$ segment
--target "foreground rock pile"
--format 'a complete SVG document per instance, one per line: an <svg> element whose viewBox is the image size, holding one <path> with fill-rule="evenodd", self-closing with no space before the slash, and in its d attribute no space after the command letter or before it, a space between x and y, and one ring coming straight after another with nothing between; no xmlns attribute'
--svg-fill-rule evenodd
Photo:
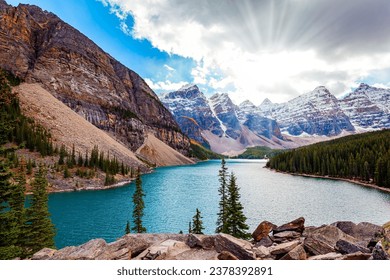
<svg viewBox="0 0 390 280"><path fill-rule="evenodd" d="M299 218L281 226L277 226L267 221L263 221L252 234L253 240L249 241L238 239L227 234L208 235L186 234L128 234L114 242L108 244L102 239L94 239L80 246L66 247L60 250L49 249L45 248L35 254L31 259L38 260L126 260L132 259L140 260L280 260L390 260L390 222L382 226L364 222L357 224L346 221L315 227L304 227L305 218Z"/></svg>

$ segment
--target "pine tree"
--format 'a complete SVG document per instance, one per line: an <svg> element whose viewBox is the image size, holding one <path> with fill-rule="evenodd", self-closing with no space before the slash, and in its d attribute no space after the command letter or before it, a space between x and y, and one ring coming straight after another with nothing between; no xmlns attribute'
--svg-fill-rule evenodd
<svg viewBox="0 0 390 280"><path fill-rule="evenodd" d="M240 201L239 187L238 187L236 182L236 178L233 172L232 172L229 179L228 192L227 216L226 223L227 233L228 233L237 238L246 239L251 236L246 232L249 228L246 222L246 218L243 212L243 207Z"/></svg>
<svg viewBox="0 0 390 280"><path fill-rule="evenodd" d="M227 215L227 198L228 200L227 193L227 175L228 177L226 163L224 159L222 159L221 162L221 167L219 171L219 178L220 186L218 190L220 196L219 209L219 213L218 213L216 233L227 233L226 223Z"/></svg>
<svg viewBox="0 0 390 280"><path fill-rule="evenodd" d="M125 230L125 234L130 234L131 230L130 232L130 223L128 220L126 226Z"/></svg>
<svg viewBox="0 0 390 280"><path fill-rule="evenodd" d="M15 198L14 185L13 187L9 179L13 176L9 170L9 163L2 159L0 162L0 259L12 259L17 257L21 254L21 250L18 244L18 240L20 232L20 228L17 219L17 212L13 206L15 206L15 201L13 201Z"/></svg>
<svg viewBox="0 0 390 280"><path fill-rule="evenodd" d="M142 225L142 220L144 212L144 207L145 207L143 198L145 195L142 188L142 182L140 174L140 170L138 169L136 180L135 185L136 183L136 188L135 192L133 196L133 213L134 225L131 229L138 233L142 233L146 232L146 228Z"/></svg>
<svg viewBox="0 0 390 280"><path fill-rule="evenodd" d="M65 165L64 172L63 176L65 179L70 177L71 176L70 172L68 168L68 165Z"/></svg>
<svg viewBox="0 0 390 280"><path fill-rule="evenodd" d="M199 234L203 234L203 232L202 232L204 229L202 219L201 213L197 207L196 209L196 213L193 218L192 227L192 233Z"/></svg>
<svg viewBox="0 0 390 280"><path fill-rule="evenodd" d="M188 233L192 233L192 224L190 221L189 224Z"/></svg>
<svg viewBox="0 0 390 280"><path fill-rule="evenodd" d="M48 183L46 177L46 173L41 165L38 171L35 173L35 177L32 183L33 193L31 201L31 205L27 212L27 220L28 230L26 235L27 239L27 245L29 248L29 255L33 254L41 249L46 247L50 248L54 248L54 242L55 230L50 218L48 207L48 196L47 189Z"/></svg>

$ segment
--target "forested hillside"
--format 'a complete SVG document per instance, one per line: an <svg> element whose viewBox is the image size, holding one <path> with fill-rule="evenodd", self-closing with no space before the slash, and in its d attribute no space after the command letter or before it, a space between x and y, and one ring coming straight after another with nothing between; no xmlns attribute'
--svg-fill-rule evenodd
<svg viewBox="0 0 390 280"><path fill-rule="evenodd" d="M246 149L244 153L241 154L234 158L247 159L263 159L273 157L283 152L285 150L277 149L272 149L268 147L264 146L259 146L255 147L250 147Z"/></svg>
<svg viewBox="0 0 390 280"><path fill-rule="evenodd" d="M357 180L372 183L384 187L390 187L390 130L379 131L349 136L326 142L319 143L285 152L274 157L267 163L267 167L281 171L292 173L311 174L323 176L327 176Z"/></svg>

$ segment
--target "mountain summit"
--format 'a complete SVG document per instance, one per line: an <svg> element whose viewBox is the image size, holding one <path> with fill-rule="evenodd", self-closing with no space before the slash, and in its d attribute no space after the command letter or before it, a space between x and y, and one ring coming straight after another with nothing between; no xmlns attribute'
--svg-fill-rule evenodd
<svg viewBox="0 0 390 280"><path fill-rule="evenodd" d="M214 151L221 153L234 154L244 149L248 146L264 145L278 148L282 148L283 137L280 133L279 127L275 121L258 115L256 106L249 101L244 102L238 106L234 104L227 93L219 93L215 94L208 99L199 89L197 86L192 85L163 95L161 100L164 104L172 113L179 124L183 132L193 139L205 146L210 148Z"/></svg>

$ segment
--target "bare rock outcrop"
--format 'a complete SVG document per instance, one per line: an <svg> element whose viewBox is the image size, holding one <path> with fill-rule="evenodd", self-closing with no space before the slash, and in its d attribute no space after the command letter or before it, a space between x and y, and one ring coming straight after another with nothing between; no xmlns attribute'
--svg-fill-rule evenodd
<svg viewBox="0 0 390 280"><path fill-rule="evenodd" d="M98 259L102 260L115 259L125 260L129 259L140 260L308 260L389 260L387 243L389 223L382 227L378 226L365 224L364 228L368 231L359 230L359 234L354 237L346 233L334 224L317 227L310 227L306 229L300 225L294 226L301 223L301 218L286 224L290 230L280 231L276 233L270 232L268 238L274 240L273 244L267 248L254 239L250 241L238 239L230 235L221 233L216 235L182 234L127 234L116 241L108 244L102 239L96 239L79 246L71 246L57 250L45 248L35 254L31 259L38 260L84 260ZM374 229L382 233L374 247L364 246L362 242L372 233ZM340 222L339 227L353 229L352 222ZM281 232L286 233L285 239L280 236Z"/></svg>

